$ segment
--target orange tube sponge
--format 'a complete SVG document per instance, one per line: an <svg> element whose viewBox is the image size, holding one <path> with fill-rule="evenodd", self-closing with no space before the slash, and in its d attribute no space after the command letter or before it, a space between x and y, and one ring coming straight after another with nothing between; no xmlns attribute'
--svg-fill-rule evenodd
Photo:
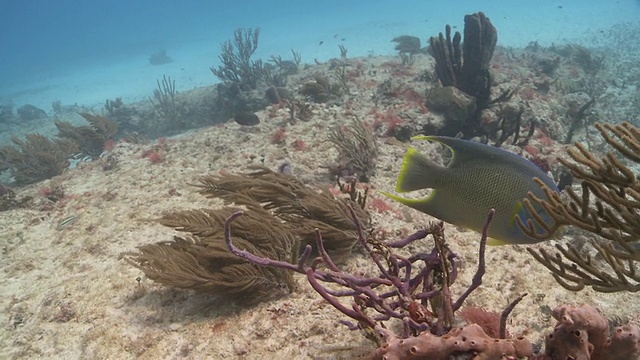
<svg viewBox="0 0 640 360"><path fill-rule="evenodd" d="M415 359L448 360L453 356L467 354L474 354L473 360L486 360L499 359L505 356L527 357L532 355L532 344L521 336L514 339L496 339L488 336L478 324L471 324L463 327L454 328L448 333L440 337L427 332L423 332L417 336L404 339L396 337L390 330L377 326L376 330L382 340L382 344L371 356L371 360L411 360Z"/></svg>
<svg viewBox="0 0 640 360"><path fill-rule="evenodd" d="M588 305L582 305L578 307L567 305L563 305L556 308L553 312L553 316L558 320L552 333L545 338L545 359L574 359L597 360L620 360L631 359L640 354L640 327L633 325L625 325L616 328L610 338L609 322L595 307Z"/></svg>
<svg viewBox="0 0 640 360"><path fill-rule="evenodd" d="M636 325L624 325L616 328L615 329L611 338L607 345L608 353L611 359L616 360L630 359L640 354L640 327Z"/></svg>

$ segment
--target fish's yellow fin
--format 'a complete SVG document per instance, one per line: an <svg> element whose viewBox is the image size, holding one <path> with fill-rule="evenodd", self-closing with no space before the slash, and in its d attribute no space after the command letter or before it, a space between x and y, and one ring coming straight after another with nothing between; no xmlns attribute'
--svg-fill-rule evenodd
<svg viewBox="0 0 640 360"><path fill-rule="evenodd" d="M516 217L520 217L521 220L526 224L528 220L529 219L522 215L527 215L523 213L520 213L524 210L524 205L522 201L518 202L513 211L510 215L510 218L511 228L514 229L518 227L516 219Z"/></svg>
<svg viewBox="0 0 640 360"><path fill-rule="evenodd" d="M498 246L511 245L513 244L502 240L500 240L493 238L488 238L487 241L487 245L490 246Z"/></svg>
<svg viewBox="0 0 640 360"><path fill-rule="evenodd" d="M380 193L404 205L427 214L440 219L446 219L441 212L441 210L443 207L438 201L437 192L432 190L432 193L425 197L419 199L407 198L402 197L395 195L382 191Z"/></svg>
<svg viewBox="0 0 640 360"><path fill-rule="evenodd" d="M422 135L418 135L410 138L410 140L421 140L432 141L433 139L433 137L431 136Z"/></svg>
<svg viewBox="0 0 640 360"><path fill-rule="evenodd" d="M413 191L428 188L432 188L435 178L441 174L442 167L434 163L414 148L410 147L404 154L403 161L396 188L396 192L401 193Z"/></svg>
<svg viewBox="0 0 640 360"><path fill-rule="evenodd" d="M420 200L404 198L387 192L381 191L380 192L380 193L404 205L415 208L415 206L419 205L420 203L424 201L425 200Z"/></svg>

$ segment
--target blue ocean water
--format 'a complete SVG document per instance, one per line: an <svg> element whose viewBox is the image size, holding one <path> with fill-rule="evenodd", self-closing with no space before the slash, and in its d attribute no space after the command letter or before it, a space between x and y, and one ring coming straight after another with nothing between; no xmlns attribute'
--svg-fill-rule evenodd
<svg viewBox="0 0 640 360"><path fill-rule="evenodd" d="M208 69L218 65L219 44L231 37L235 28L261 27L262 32L256 57L267 58L272 55L288 56L291 48L302 54L303 62L322 61L338 55L338 45L343 44L348 48L350 57L394 53L390 39L401 34L412 34L424 40L442 30L445 23L461 28L463 15L483 10L500 31L499 46L524 45L532 40L547 44L585 37L611 25L637 19L640 14L640 2L633 0L599 2L543 0L534 2L514 1L457 1L453 4L430 1L302 1L282 0L260 1L87 1L71 0L49 1L40 0L24 1L1 0L0 5L0 103L14 102L17 106L25 102L48 108L52 101L83 104L103 102L106 97L134 97L139 90L152 88L156 79L168 73L178 82L178 88L185 89L217 82ZM150 67L147 60L150 54L163 49L176 61L164 67Z"/></svg>

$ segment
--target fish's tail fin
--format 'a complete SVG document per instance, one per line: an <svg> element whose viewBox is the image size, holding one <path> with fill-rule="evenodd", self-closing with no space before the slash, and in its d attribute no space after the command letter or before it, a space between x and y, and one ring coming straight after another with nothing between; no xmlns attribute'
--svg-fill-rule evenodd
<svg viewBox="0 0 640 360"><path fill-rule="evenodd" d="M443 168L429 160L427 157L420 153L414 148L409 147L404 156L401 170L398 179L396 190L396 192L401 193L413 191L428 188L432 188L436 178L439 176Z"/></svg>

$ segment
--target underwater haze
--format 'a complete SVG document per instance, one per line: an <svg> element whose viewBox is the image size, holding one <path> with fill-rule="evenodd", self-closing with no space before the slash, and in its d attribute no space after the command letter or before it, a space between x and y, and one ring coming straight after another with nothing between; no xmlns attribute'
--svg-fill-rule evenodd
<svg viewBox="0 0 640 360"><path fill-rule="evenodd" d="M610 1L456 1L452 3L431 1L282 1L149 1L16 1L2 0L0 7L0 80L0 103L12 103L17 107L28 102L50 113L51 102L58 101L67 104L94 105L108 98L122 97L127 100L143 100L155 86L155 80L166 74L175 79L179 91L217 82L208 68L219 65L220 44L231 38L235 28L261 27L260 45L255 54L256 58L268 59L271 55L287 56L292 48L301 54L303 62L323 61L339 55L338 45L347 46L350 56L386 55L394 53L391 39L398 35L409 34L425 39L441 31L445 23L461 28L463 16L480 10L485 12L500 30L499 46L523 46L532 41L545 45L577 40L590 41L602 30L615 24L636 21L640 12L640 2L633 0ZM164 49L174 62L161 66L151 66L148 60L150 55Z"/></svg>

